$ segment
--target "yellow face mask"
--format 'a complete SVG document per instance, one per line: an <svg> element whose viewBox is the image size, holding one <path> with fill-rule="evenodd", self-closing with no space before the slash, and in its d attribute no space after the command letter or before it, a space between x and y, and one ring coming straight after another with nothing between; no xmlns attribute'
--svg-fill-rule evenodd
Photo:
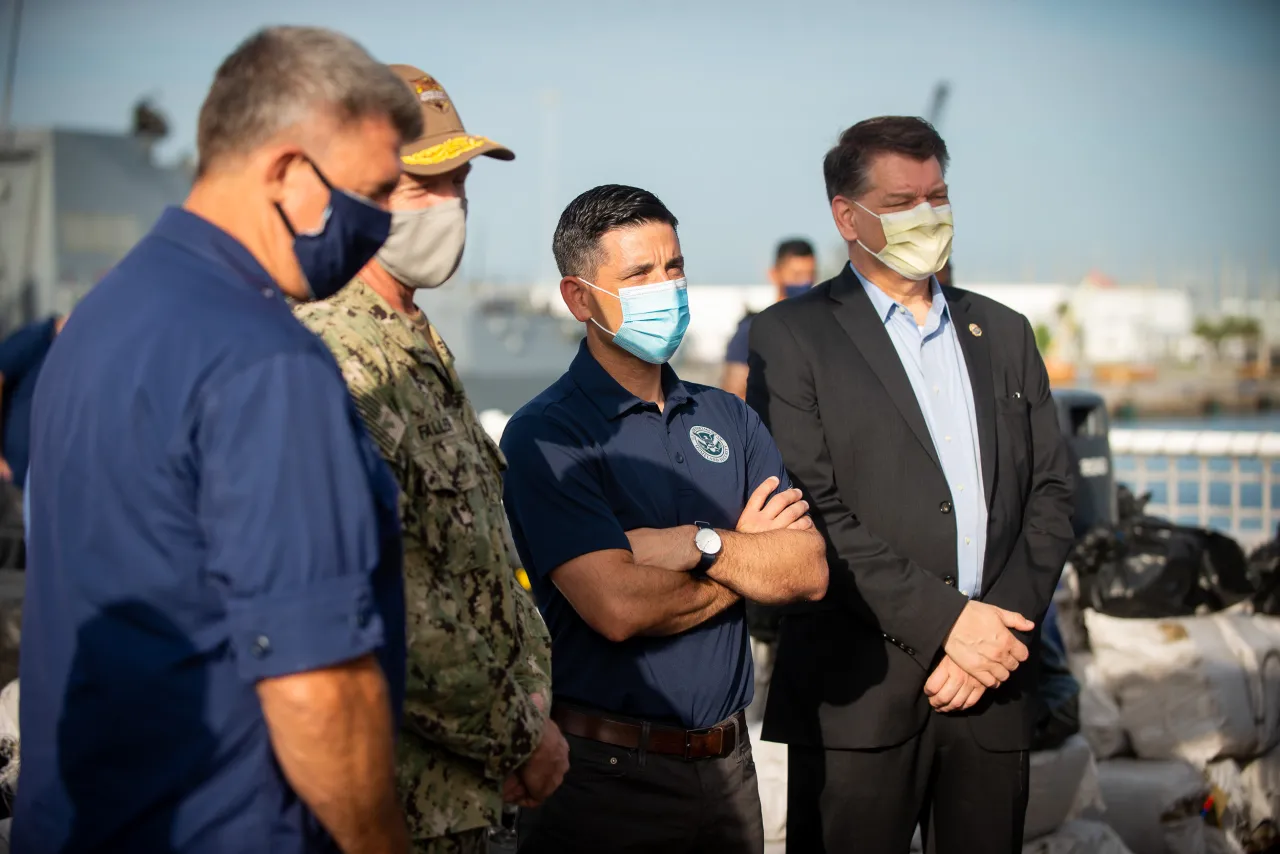
<svg viewBox="0 0 1280 854"><path fill-rule="evenodd" d="M941 270L949 258L953 235L953 219L950 205L932 206L926 201L908 210L879 214L854 201L864 210L880 219L886 241L885 247L878 252L873 252L859 239L859 244L889 268L905 278L918 281L928 278Z"/></svg>

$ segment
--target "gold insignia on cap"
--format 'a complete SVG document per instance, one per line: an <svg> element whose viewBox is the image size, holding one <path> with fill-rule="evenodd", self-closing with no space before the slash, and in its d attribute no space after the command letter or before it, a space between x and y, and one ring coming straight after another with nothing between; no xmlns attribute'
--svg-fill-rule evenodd
<svg viewBox="0 0 1280 854"><path fill-rule="evenodd" d="M447 96L441 85L433 78L428 75L414 80L409 83L420 100L424 103L440 101L447 101Z"/></svg>
<svg viewBox="0 0 1280 854"><path fill-rule="evenodd" d="M977 323L972 323L969 325L969 329L972 335L976 337L981 337L983 333L982 329Z"/></svg>
<svg viewBox="0 0 1280 854"><path fill-rule="evenodd" d="M480 136L459 136L429 147L410 155L401 157L403 164L411 166L432 166L453 159L492 142L488 138Z"/></svg>

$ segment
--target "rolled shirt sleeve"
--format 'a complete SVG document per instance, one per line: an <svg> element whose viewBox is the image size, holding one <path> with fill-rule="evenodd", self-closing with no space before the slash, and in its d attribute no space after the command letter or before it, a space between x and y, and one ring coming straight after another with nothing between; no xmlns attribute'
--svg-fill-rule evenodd
<svg viewBox="0 0 1280 854"><path fill-rule="evenodd" d="M272 356L238 373L204 398L196 428L200 458L199 515L208 546L208 578L221 591L228 614L232 646L241 677L252 681L329 667L371 653L384 643L384 626L376 607L370 578L379 563L379 531L372 490L360 442L366 441L353 422L347 392L336 369L312 352Z"/></svg>

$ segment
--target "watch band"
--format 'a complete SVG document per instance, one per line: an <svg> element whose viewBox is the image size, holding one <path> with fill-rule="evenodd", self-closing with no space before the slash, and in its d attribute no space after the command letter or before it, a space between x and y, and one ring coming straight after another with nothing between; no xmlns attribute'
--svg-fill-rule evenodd
<svg viewBox="0 0 1280 854"><path fill-rule="evenodd" d="M719 552L712 554L704 552L699 549L700 555L699 563L696 568L697 573L704 574L715 564L719 556ZM715 530L710 524L703 522L697 522L695 523L699 530Z"/></svg>

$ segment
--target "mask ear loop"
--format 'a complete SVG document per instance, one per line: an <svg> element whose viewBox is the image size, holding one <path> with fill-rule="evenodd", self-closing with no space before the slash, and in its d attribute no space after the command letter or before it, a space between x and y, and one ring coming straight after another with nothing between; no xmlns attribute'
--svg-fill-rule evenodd
<svg viewBox="0 0 1280 854"><path fill-rule="evenodd" d="M621 301L620 297L589 282L585 279L579 276L575 276L582 284L620 300ZM589 317L590 321L607 334L616 337L618 333L609 330L601 324L593 317Z"/></svg>
<svg viewBox="0 0 1280 854"><path fill-rule="evenodd" d="M335 191L334 187L312 159L307 154L300 154L332 196ZM292 238L296 240L299 234L278 200L273 204ZM331 207L331 202L326 208L320 229L308 234L317 234L322 231L329 218Z"/></svg>

